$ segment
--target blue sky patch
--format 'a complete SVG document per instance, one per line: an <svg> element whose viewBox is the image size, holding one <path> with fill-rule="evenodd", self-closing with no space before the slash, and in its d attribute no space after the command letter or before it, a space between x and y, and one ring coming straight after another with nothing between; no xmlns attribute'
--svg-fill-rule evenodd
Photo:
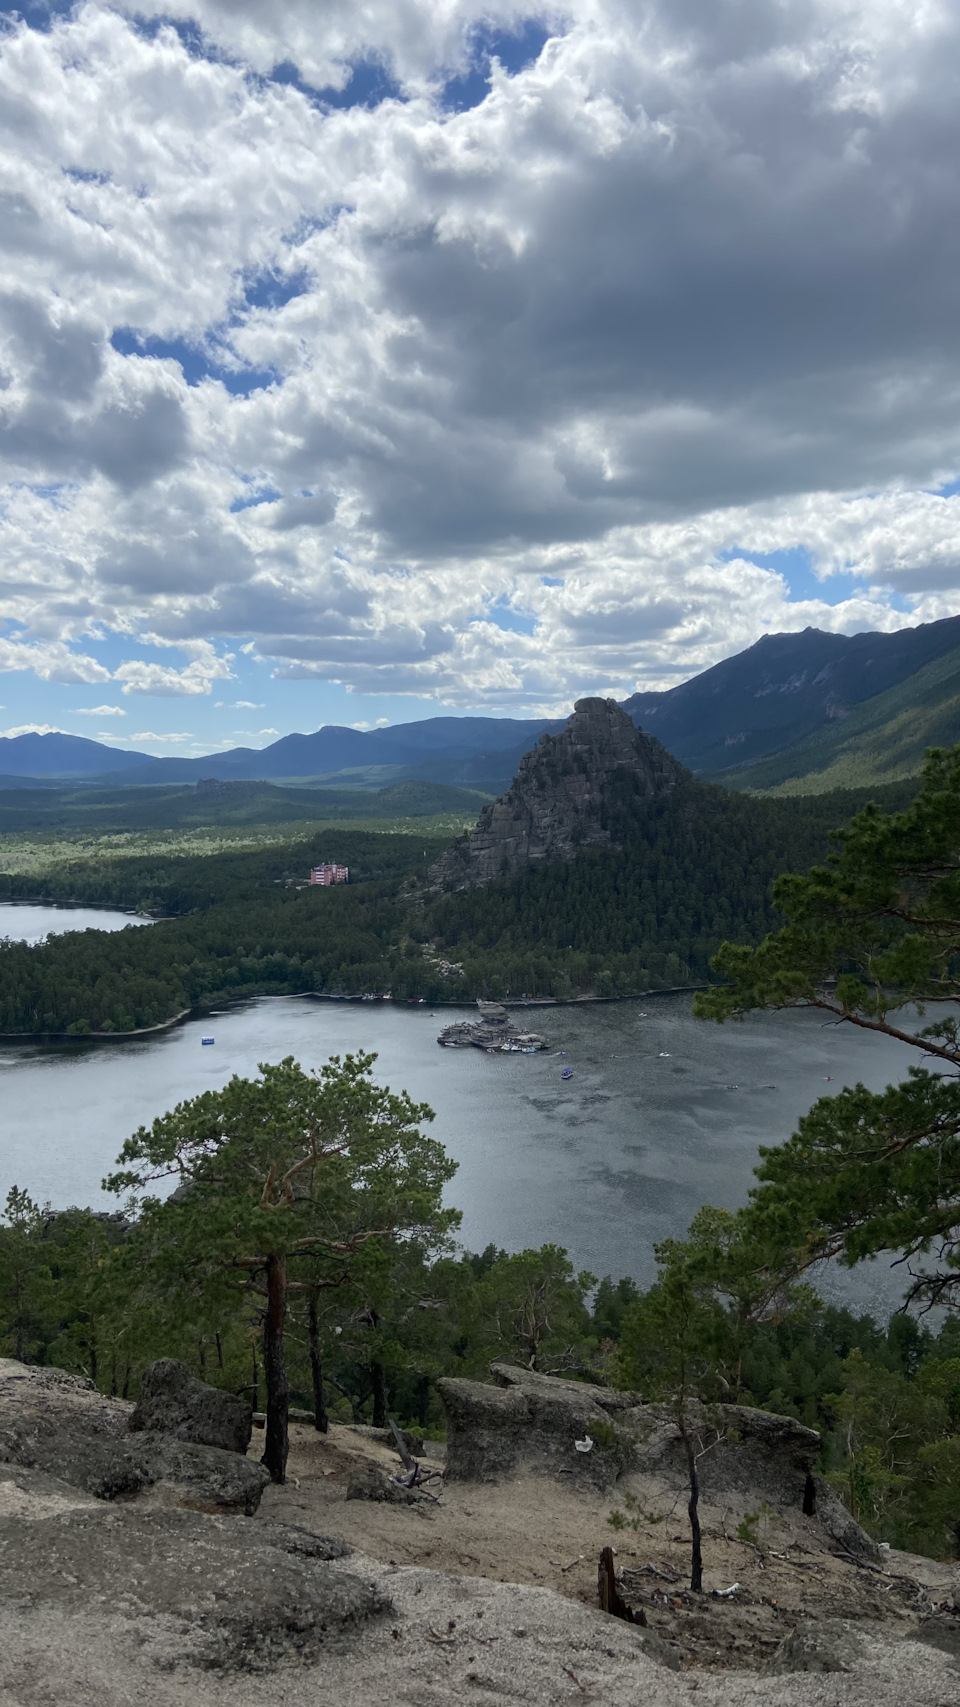
<svg viewBox="0 0 960 1707"><path fill-rule="evenodd" d="M285 273L272 269L264 269L258 272L247 275L244 280L244 302L248 308L262 308L277 310L293 299L306 293L310 285L310 274L302 268L292 273Z"/></svg>
<svg viewBox="0 0 960 1707"><path fill-rule="evenodd" d="M218 379L231 394L245 396L275 383L278 377L275 371L244 368L236 370L216 361L201 349L178 339L168 340L140 335L131 328L116 328L111 336L111 345L122 355L173 359L179 363L186 383L194 387L207 378Z"/></svg>
<svg viewBox="0 0 960 1707"><path fill-rule="evenodd" d="M0 6L0 23L15 24L23 20L31 29L45 32L50 29L58 17L67 16L73 11L75 0L21 0L21 4L15 7Z"/></svg>
<svg viewBox="0 0 960 1707"><path fill-rule="evenodd" d="M533 613L513 607L503 596L489 604L486 613L486 619L505 632L512 632L530 636L535 632L537 619Z"/></svg>
<svg viewBox="0 0 960 1707"><path fill-rule="evenodd" d="M275 502L281 498L282 494L279 490L272 487L256 488L247 495L234 499L229 506L231 513L237 513L249 508Z"/></svg>
<svg viewBox="0 0 960 1707"><path fill-rule="evenodd" d="M864 576L847 573L833 574L823 580L819 579L814 571L811 553L803 546L782 549L771 553L762 553L737 546L720 554L723 561L741 558L758 566L781 574L786 582L791 599L796 601L808 599L820 601L829 605L836 605L865 590Z"/></svg>
<svg viewBox="0 0 960 1707"><path fill-rule="evenodd" d="M362 107L373 109L389 99L402 99L401 88L380 60L359 60L352 65L349 78L343 89L317 88L304 82L296 65L289 61L280 63L273 68L268 81L293 87L315 104L336 109L348 109Z"/></svg>
<svg viewBox="0 0 960 1707"><path fill-rule="evenodd" d="M446 111L463 112L480 105L489 91L490 61L495 57L511 76L518 74L537 59L551 33L539 20L531 18L522 22L512 31L485 28L474 32L471 43L471 67L467 72L445 82L439 103Z"/></svg>

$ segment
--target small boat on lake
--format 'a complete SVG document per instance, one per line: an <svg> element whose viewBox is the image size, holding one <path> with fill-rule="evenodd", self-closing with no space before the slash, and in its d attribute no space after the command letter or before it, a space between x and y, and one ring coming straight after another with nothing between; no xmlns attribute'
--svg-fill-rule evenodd
<svg viewBox="0 0 960 1707"><path fill-rule="evenodd" d="M212 1036L203 1036L201 1039L201 1046L212 1046L215 1042L215 1038Z"/></svg>
<svg viewBox="0 0 960 1707"><path fill-rule="evenodd" d="M561 1079L566 1081L571 1079L573 1076L573 1069L568 1066L562 1069L561 1074Z"/></svg>

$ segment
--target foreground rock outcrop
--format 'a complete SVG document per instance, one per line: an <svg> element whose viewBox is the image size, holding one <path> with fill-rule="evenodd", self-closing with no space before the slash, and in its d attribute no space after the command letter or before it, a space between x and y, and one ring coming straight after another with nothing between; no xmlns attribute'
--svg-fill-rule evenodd
<svg viewBox="0 0 960 1707"><path fill-rule="evenodd" d="M584 699L578 701L565 729L558 735L545 735L521 761L516 777L506 794L484 808L473 831L458 840L431 869L428 886L433 890L480 887L532 864L572 860L583 845L611 845L618 822L647 803L669 792L689 774L655 739L638 730L614 700Z"/></svg>
<svg viewBox="0 0 960 1707"><path fill-rule="evenodd" d="M644 1403L637 1395L545 1375L510 1364L491 1364L492 1383L443 1378L438 1385L448 1422L447 1478L488 1483L521 1473L567 1480L572 1485L611 1491L628 1475L657 1476L682 1489L688 1476L685 1449L669 1407ZM698 1475L705 1495L726 1497L744 1508L767 1501L776 1510L816 1515L821 1524L847 1551L865 1557L876 1556L877 1548L814 1469L820 1454L820 1435L791 1418L743 1406L723 1405L707 1411L691 1407L691 1420L698 1439Z"/></svg>
<svg viewBox="0 0 960 1707"><path fill-rule="evenodd" d="M24 1366L11 1360L0 1360L0 1463L40 1471L101 1501L129 1500L150 1495L154 1502L181 1506L201 1512L252 1515L270 1478L263 1466L232 1450L192 1443L158 1431L132 1436L128 1433L133 1406L98 1393L91 1384L59 1370Z"/></svg>
<svg viewBox="0 0 960 1707"><path fill-rule="evenodd" d="M79 1437L144 1447L144 1436L122 1434L132 1410L57 1372L0 1364L0 1422L8 1460L0 1464L0 1702L17 1707L275 1707L365 1707L380 1701L401 1707L564 1707L582 1701L659 1707L947 1707L960 1699L960 1672L952 1655L960 1622L960 1572L885 1554L881 1569L826 1550L813 1520L799 1516L746 1544L728 1529L734 1494L703 1498L709 1587L741 1580L735 1597L690 1596L685 1590L672 1475L624 1473L617 1485L644 1494L636 1520L616 1537L620 1586L646 1615L649 1627L626 1624L595 1609L597 1543L610 1544L608 1495L564 1477L517 1471L505 1482L458 1482L414 1507L345 1497L357 1472L396 1472L397 1458L371 1430L292 1428L291 1479L269 1489L254 1517L210 1515L165 1504L155 1483L131 1497L94 1497ZM37 1438L37 1422L55 1415L68 1426L62 1461L73 1483L24 1460ZM624 1428L634 1397L588 1389L578 1397L594 1424ZM513 1371L522 1381L494 1390L508 1396L523 1386L546 1439L548 1395L532 1388L551 1379ZM157 1444L242 1465L241 1455L157 1436ZM554 1382L556 1441L567 1382Z"/></svg>

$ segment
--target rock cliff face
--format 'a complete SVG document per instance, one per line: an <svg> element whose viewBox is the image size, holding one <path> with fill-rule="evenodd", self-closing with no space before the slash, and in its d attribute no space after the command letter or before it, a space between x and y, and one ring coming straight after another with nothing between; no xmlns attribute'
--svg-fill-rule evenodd
<svg viewBox="0 0 960 1707"><path fill-rule="evenodd" d="M558 735L545 735L521 761L517 775L507 793L485 807L474 830L447 851L430 871L432 890L480 887L533 863L570 861L585 844L610 845L615 836L610 824L624 813L673 789L687 773L657 741L635 728L627 714L612 700L584 699L578 701L565 729Z"/></svg>

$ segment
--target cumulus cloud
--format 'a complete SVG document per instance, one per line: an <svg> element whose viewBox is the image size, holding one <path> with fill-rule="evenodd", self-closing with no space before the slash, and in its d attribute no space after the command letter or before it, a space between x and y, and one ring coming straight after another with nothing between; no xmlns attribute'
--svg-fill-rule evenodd
<svg viewBox="0 0 960 1707"><path fill-rule="evenodd" d="M131 653L113 674L125 695L200 697L232 675L230 647L266 661L277 677L332 679L360 692L411 693L465 708L561 710L577 692L671 684L775 628L890 628L956 611L960 363L955 339L957 14L896 0L749 0L576 0L563 8L458 1L282 0L89 1L41 31L12 22L0 42L0 200L6 251L0 286L0 480L5 480L0 612L18 632L0 644L0 667L63 681L107 681L111 673L83 650L84 636L126 635ZM785 554L801 551L808 571L798 593ZM186 647L184 667L152 656L158 645Z"/></svg>
<svg viewBox="0 0 960 1707"><path fill-rule="evenodd" d="M89 655L73 653L64 643L57 641L36 643L0 638L0 670L13 672L31 670L42 680L70 684L105 682L110 679L110 671Z"/></svg>
<svg viewBox="0 0 960 1707"><path fill-rule="evenodd" d="M127 660L114 673L114 679L122 682L122 693L166 697L190 697L211 695L213 681L233 678L230 655L219 656L210 642L199 640L174 643L156 635L143 636L146 642L154 646L178 645L179 649L193 654L190 663L181 669L141 659Z"/></svg>
<svg viewBox="0 0 960 1707"><path fill-rule="evenodd" d="M123 717L127 715L126 711L122 708L109 705L103 705L93 708L74 708L73 715L100 717Z"/></svg>

